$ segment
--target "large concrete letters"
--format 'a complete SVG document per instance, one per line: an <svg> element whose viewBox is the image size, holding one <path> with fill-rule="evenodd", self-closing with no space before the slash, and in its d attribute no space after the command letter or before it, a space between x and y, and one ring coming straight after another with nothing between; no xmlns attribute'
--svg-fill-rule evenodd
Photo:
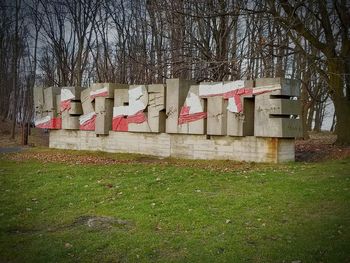
<svg viewBox="0 0 350 263"><path fill-rule="evenodd" d="M252 81L203 82L198 84L191 80L173 79L167 79L166 84L136 85L105 83L95 83L91 87L83 89L79 87L53 87L45 88L35 87L34 92L35 125L40 128L55 129L92 131L98 136L107 136L114 132L149 133L163 133L189 135L207 135L208 141L211 137L222 136L220 138L249 136L279 138L293 138L301 135L299 81L280 78L265 78Z"/></svg>

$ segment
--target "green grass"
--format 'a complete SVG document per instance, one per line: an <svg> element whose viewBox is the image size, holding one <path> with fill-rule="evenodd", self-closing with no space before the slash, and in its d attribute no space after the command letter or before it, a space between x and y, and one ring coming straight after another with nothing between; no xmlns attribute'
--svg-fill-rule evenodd
<svg viewBox="0 0 350 263"><path fill-rule="evenodd" d="M0 163L0 262L196 262L350 262L350 160L331 161L322 163L297 163L274 165L244 164L244 168L226 172L206 169L200 165L184 166L167 163L133 163L113 165L78 165L29 161L17 162L1 158ZM128 221L127 225L113 224L109 227L90 227L79 220L85 216L107 216Z"/></svg>

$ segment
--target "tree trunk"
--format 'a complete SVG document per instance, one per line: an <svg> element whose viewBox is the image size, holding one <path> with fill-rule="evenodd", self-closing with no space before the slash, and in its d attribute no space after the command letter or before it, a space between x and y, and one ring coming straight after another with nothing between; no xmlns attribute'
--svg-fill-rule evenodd
<svg viewBox="0 0 350 263"><path fill-rule="evenodd" d="M308 123L307 121L309 105L308 99L308 95L306 87L307 83L303 83L301 89L301 101L302 105L301 114L302 128L303 134L302 136L304 140L309 139L309 136L308 131L309 131L308 127Z"/></svg>
<svg viewBox="0 0 350 263"><path fill-rule="evenodd" d="M338 60L333 60L328 63L329 79L329 83L331 91L332 98L334 104L337 123L335 130L336 136L337 134L337 139L336 143L340 145L350 145L350 134L349 130L350 120L350 102L344 94L344 83L342 75L343 71L341 67L344 66L336 62ZM339 74L334 74L336 72Z"/></svg>
<svg viewBox="0 0 350 263"><path fill-rule="evenodd" d="M301 94L300 98L302 106L301 108L301 112L302 132L302 136L304 140L309 139L308 118L308 111L310 107L309 96L308 91L307 89L310 84L310 70L301 71L300 68L307 68L306 65L306 59L301 57L299 54L298 56L294 56L293 69L293 70L297 76L297 78L303 79L303 82L301 84ZM298 67L297 71L296 67ZM293 78L295 77L293 74Z"/></svg>
<svg viewBox="0 0 350 263"><path fill-rule="evenodd" d="M315 106L315 102L311 102L311 106L310 104L307 120L307 130L310 131L312 130L312 126L314 113L315 111L314 112Z"/></svg>
<svg viewBox="0 0 350 263"><path fill-rule="evenodd" d="M332 124L330 130L330 132L334 132L335 131L336 121L336 116L335 112L333 113Z"/></svg>
<svg viewBox="0 0 350 263"><path fill-rule="evenodd" d="M27 122L26 122L22 124L22 145L28 145L28 126L29 126Z"/></svg>
<svg viewBox="0 0 350 263"><path fill-rule="evenodd" d="M317 103L316 108L315 119L313 131L320 132L321 130L321 124L322 126L321 119L321 115L322 107L321 103Z"/></svg>
<svg viewBox="0 0 350 263"><path fill-rule="evenodd" d="M11 135L11 139L15 138L16 127L17 115L17 87L18 59L18 45L19 39L18 35L19 35L18 29L19 25L19 20L20 0L16 0L16 5L15 3L16 8L15 19L15 38L14 43L13 62L13 66L12 64L13 70L12 69L13 79L13 83L12 81L14 95L13 100L13 111L14 109L13 115L13 119Z"/></svg>
<svg viewBox="0 0 350 263"><path fill-rule="evenodd" d="M350 145L350 133L349 129L350 121L350 102L344 97L336 97L334 98L334 102L336 117L337 121L335 129L335 132L337 136L337 140L336 143L340 145Z"/></svg>

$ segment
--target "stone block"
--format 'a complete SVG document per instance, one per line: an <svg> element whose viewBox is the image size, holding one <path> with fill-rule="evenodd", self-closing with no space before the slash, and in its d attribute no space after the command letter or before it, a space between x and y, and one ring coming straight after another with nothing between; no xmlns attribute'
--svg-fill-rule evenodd
<svg viewBox="0 0 350 263"><path fill-rule="evenodd" d="M243 108L243 112L239 113L235 113L228 111L227 112L227 135L232 136L253 136L254 134L254 118L255 102L254 98L244 97L242 99Z"/></svg>
<svg viewBox="0 0 350 263"><path fill-rule="evenodd" d="M44 88L42 87L34 87L33 91L34 107L36 113L41 114L43 110L44 106Z"/></svg>
<svg viewBox="0 0 350 263"><path fill-rule="evenodd" d="M81 95L80 96L81 102L84 102L88 100L91 100L90 95L91 90L92 92L92 88L90 87L88 88L86 88L81 91Z"/></svg>
<svg viewBox="0 0 350 263"><path fill-rule="evenodd" d="M87 100L83 102L82 101L82 106L83 114L87 114L93 112L94 112L94 102L90 101L91 100Z"/></svg>
<svg viewBox="0 0 350 263"><path fill-rule="evenodd" d="M94 101L90 96L91 88L87 88L83 90L82 89L81 96L81 100L83 113L84 115L90 113L94 112L95 110Z"/></svg>
<svg viewBox="0 0 350 263"><path fill-rule="evenodd" d="M191 85L189 90L183 107L189 107L189 114L184 115L183 117L187 116L186 118L191 119L188 122L178 125L178 133L189 134L205 134L206 132L207 119L204 116L198 117L200 113L206 113L207 109L207 103L206 99L199 97L199 85Z"/></svg>
<svg viewBox="0 0 350 263"><path fill-rule="evenodd" d="M246 114L250 115L252 111L248 111L245 115L244 111L246 106L244 105L247 98L253 98L253 96L250 88L254 87L254 81L250 80L239 80L235 81L215 82L206 82L200 83L199 90L199 95L203 98L208 98L207 112L208 110L207 131L209 135L220 135L243 136L244 132L244 127L248 125L245 124ZM226 101L221 102L220 97ZM236 101L240 99L240 104ZM217 101L220 104L216 104ZM226 108L222 108L224 105ZM222 114L219 112L223 111Z"/></svg>
<svg viewBox="0 0 350 263"><path fill-rule="evenodd" d="M207 122L207 134L210 135L226 135L227 131L227 103L229 102L222 97L220 96L215 96L213 97L208 97L207 100L208 104L207 108L208 113Z"/></svg>
<svg viewBox="0 0 350 263"><path fill-rule="evenodd" d="M149 126L148 121L144 121L146 122L138 123L129 123L128 126L128 131L131 132L151 132L151 130Z"/></svg>
<svg viewBox="0 0 350 263"><path fill-rule="evenodd" d="M294 97L299 97L300 95L300 81L294 79L282 78L260 78L255 80L255 90L266 88L266 89L280 87L280 90L273 91L272 94L279 95L289 96Z"/></svg>
<svg viewBox="0 0 350 263"><path fill-rule="evenodd" d="M79 116L73 116L68 113L68 111L63 111L62 114L62 129L69 130L79 130Z"/></svg>
<svg viewBox="0 0 350 263"><path fill-rule="evenodd" d="M57 105L56 96L60 94L60 88L58 87L49 87L44 89L44 111L48 111L55 110L57 109Z"/></svg>
<svg viewBox="0 0 350 263"><path fill-rule="evenodd" d="M81 115L83 114L82 103L78 101L71 101L70 106L71 104L71 107L68 112L71 115Z"/></svg>
<svg viewBox="0 0 350 263"><path fill-rule="evenodd" d="M147 106L149 102L148 87L145 85L130 85L129 90L123 89L115 90L115 96L113 112L113 130L118 131L143 132L151 132L148 122L148 116L154 117L154 111L151 111L151 116L147 110Z"/></svg>
<svg viewBox="0 0 350 263"><path fill-rule="evenodd" d="M55 131L50 131L50 148L88 150L99 150L113 152L138 153L143 154L155 155L163 157L174 157L195 159L219 159L243 161L268 162L282 162L294 160L294 139L276 138L242 137L216 136L211 136L211 139L206 139L205 135L156 134L148 133L124 133L111 131L109 136L96 137L93 132L85 131L78 131L59 130Z"/></svg>
<svg viewBox="0 0 350 263"><path fill-rule="evenodd" d="M201 82L199 86L199 96L205 98L215 96L223 96L228 93L232 92L235 90L243 89L247 88L251 88L254 86L254 82L249 80L237 80L235 81L213 82Z"/></svg>
<svg viewBox="0 0 350 263"><path fill-rule="evenodd" d="M55 96L56 98L56 104L55 102L56 107L55 111L58 113L62 112L61 111L61 106L60 108L61 102L61 95L57 95Z"/></svg>
<svg viewBox="0 0 350 263"><path fill-rule="evenodd" d="M281 98L278 96L274 95L270 95L269 99L267 99L264 101L259 100L258 110L261 110L267 112L268 114L285 115L300 115L301 113L301 105L300 100L288 99Z"/></svg>
<svg viewBox="0 0 350 263"><path fill-rule="evenodd" d="M61 101L72 100L80 100L81 96L82 88L78 86L68 86L64 87L61 87Z"/></svg>
<svg viewBox="0 0 350 263"><path fill-rule="evenodd" d="M244 113L235 113L228 111L227 114L227 135L232 136L243 136L243 126L245 119L246 118Z"/></svg>
<svg viewBox="0 0 350 263"><path fill-rule="evenodd" d="M92 91L91 89L90 96L92 98L97 97L114 98L114 90L117 89L124 89L128 88L128 84L107 83L93 83L91 86Z"/></svg>
<svg viewBox="0 0 350 263"><path fill-rule="evenodd" d="M82 115L79 118L80 126L80 130L82 131L89 132L88 137L92 137L95 138L96 136L95 131L96 117L96 113L88 113L90 114ZM93 147L92 145L89 147Z"/></svg>
<svg viewBox="0 0 350 263"><path fill-rule="evenodd" d="M300 102L297 100L286 99L277 97L268 93L255 96L254 128L254 132L255 136L268 137L284 137L288 138L299 137L302 133L302 129L300 117Z"/></svg>
<svg viewBox="0 0 350 263"><path fill-rule="evenodd" d="M54 129L61 129L61 124L62 124L61 120L61 116L57 114L56 110L51 110L53 111L47 111L42 113L41 116L35 116L34 123L37 128Z"/></svg>
<svg viewBox="0 0 350 263"><path fill-rule="evenodd" d="M166 122L166 133L178 133L178 120L181 108L185 101L189 90L191 85L195 85L195 82L191 80L177 79L166 79L166 113L167 117Z"/></svg>
<svg viewBox="0 0 350 263"><path fill-rule="evenodd" d="M148 86L149 99L148 104L148 124L151 132L155 132L159 133L161 132L165 132L165 123L166 119L165 108L165 86L162 84L153 84Z"/></svg>
<svg viewBox="0 0 350 263"><path fill-rule="evenodd" d="M56 111L57 110L52 110L54 111L49 111L44 113L44 116L49 116L52 120L52 118L56 118L60 116L59 115Z"/></svg>
<svg viewBox="0 0 350 263"><path fill-rule="evenodd" d="M166 129L165 125L166 121L166 115L165 110L158 111L158 109L156 112L152 112L152 110L149 110L148 115L148 120L151 132L162 133L164 133Z"/></svg>
<svg viewBox="0 0 350 263"><path fill-rule="evenodd" d="M129 97L128 92L129 88L128 86L123 89L115 89L114 92L114 106L116 107L121 106L125 106L129 105Z"/></svg>
<svg viewBox="0 0 350 263"><path fill-rule="evenodd" d="M113 105L114 102L113 99L103 98L105 97L96 97L95 100L96 121L95 126L95 133L98 134L104 135L108 135L110 130L112 130Z"/></svg>
<svg viewBox="0 0 350 263"><path fill-rule="evenodd" d="M255 84L254 81L255 80L245 80L244 83L244 87L247 88L253 88Z"/></svg>
<svg viewBox="0 0 350 263"><path fill-rule="evenodd" d="M151 93L161 93L165 94L165 88L164 84L150 84L152 85L148 85L148 92Z"/></svg>
<svg viewBox="0 0 350 263"><path fill-rule="evenodd" d="M148 86L146 85L130 85L129 90L129 106L132 107L132 102L136 100L142 102L142 104L146 106L145 109L147 106L149 101L148 92ZM137 95L133 92L137 90L140 92L142 92L142 95L138 94ZM137 97L134 97L135 96Z"/></svg>

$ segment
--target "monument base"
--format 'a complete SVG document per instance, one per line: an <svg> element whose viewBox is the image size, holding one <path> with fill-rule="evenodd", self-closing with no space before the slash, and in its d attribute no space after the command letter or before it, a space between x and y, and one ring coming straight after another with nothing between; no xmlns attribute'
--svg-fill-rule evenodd
<svg viewBox="0 0 350 263"><path fill-rule="evenodd" d="M295 161L295 138L274 138L247 136L243 137L220 136L168 134L166 133L146 133L118 132L110 131L108 135L104 135L96 136L95 131L69 130L50 130L50 148L81 150L100 151L120 153L133 153L150 155L162 157L171 157L193 159L215 159L256 162L270 162L275 163L291 161Z"/></svg>

